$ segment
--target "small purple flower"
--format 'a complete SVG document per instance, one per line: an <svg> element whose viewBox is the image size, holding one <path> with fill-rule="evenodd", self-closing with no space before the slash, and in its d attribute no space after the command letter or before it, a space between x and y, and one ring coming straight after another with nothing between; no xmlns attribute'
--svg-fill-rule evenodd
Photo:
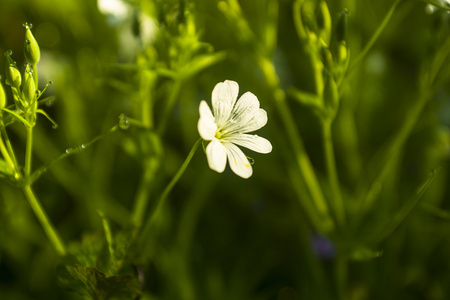
<svg viewBox="0 0 450 300"><path fill-rule="evenodd" d="M311 246L313 252L317 257L318 258L322 260L330 260L334 258L336 253L335 245L333 243L330 239L325 236L318 233L313 232L310 236L310 240Z"/></svg>

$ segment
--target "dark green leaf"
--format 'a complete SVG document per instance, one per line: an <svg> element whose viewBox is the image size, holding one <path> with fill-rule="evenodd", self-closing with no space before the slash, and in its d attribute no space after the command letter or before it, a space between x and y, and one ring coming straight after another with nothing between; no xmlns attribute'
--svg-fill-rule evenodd
<svg viewBox="0 0 450 300"><path fill-rule="evenodd" d="M58 269L59 276L59 280L62 286L83 296L89 299L101 300L116 299L135 299L141 292L141 288L137 278L131 275L117 275L108 277L102 272L95 268L88 268L78 265L73 266L67 265Z"/></svg>

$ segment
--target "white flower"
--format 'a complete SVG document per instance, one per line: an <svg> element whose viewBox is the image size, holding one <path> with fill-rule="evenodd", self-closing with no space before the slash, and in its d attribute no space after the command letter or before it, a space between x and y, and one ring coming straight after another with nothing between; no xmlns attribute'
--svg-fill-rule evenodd
<svg viewBox="0 0 450 300"><path fill-rule="evenodd" d="M207 141L211 141L206 148L206 154L209 167L213 170L222 173L226 166L227 157L229 162L230 167L234 173L243 178L249 178L253 172L251 164L244 153L236 145L242 146L259 153L270 153L272 150L272 144L266 139L256 135L248 134L261 128L267 123L267 114L265 110L261 109L259 101L255 95L250 92L246 92L236 101L238 95L239 87L237 82L227 80L217 84L212 91L212 103L213 113L205 100L201 101L199 109L200 117L198 123L198 130L201 137Z"/></svg>

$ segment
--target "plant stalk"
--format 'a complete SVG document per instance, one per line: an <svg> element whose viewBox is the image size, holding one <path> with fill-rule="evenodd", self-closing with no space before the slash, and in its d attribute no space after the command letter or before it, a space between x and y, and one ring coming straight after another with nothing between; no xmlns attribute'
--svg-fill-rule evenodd
<svg viewBox="0 0 450 300"><path fill-rule="evenodd" d="M42 226L50 241L57 253L61 256L66 256L66 250L64 245L56 231L51 223L48 218L40 203L36 197L30 185L25 185L22 189L27 199L35 214Z"/></svg>
<svg viewBox="0 0 450 300"><path fill-rule="evenodd" d="M145 169L142 177L139 186L136 197L132 215L132 223L137 226L140 226L143 218L145 214L150 196L150 192L151 184L155 176L156 171L159 166L158 158L151 157L146 160L144 167Z"/></svg>
<svg viewBox="0 0 450 300"><path fill-rule="evenodd" d="M1 134L5 140L6 146L6 153L9 153L9 155L8 155L12 161L16 172L18 172L19 168L17 162L13 149L6 131L5 128L4 124L2 120L0 120L0 126ZM7 159L5 156L5 160ZM0 138L1 140L1 136Z"/></svg>
<svg viewBox="0 0 450 300"><path fill-rule="evenodd" d="M161 137L163 135L167 127L168 122L170 118L169 114L172 111L180 91L183 83L182 79L177 77L174 81L173 86L169 95L169 97L167 101L167 104L164 110L162 118L158 128L158 133Z"/></svg>
<svg viewBox="0 0 450 300"><path fill-rule="evenodd" d="M393 14L398 5L402 0L396 0L393 4L384 18L371 38L364 48L355 59L352 63L350 67L350 71L353 71L354 67L364 58L372 47L383 31L389 22L392 17Z"/></svg>
<svg viewBox="0 0 450 300"><path fill-rule="evenodd" d="M25 169L25 179L28 180L31 173L32 158L33 138L33 127L29 127L27 126L26 128L27 132L26 143L25 162L24 171Z"/></svg>
<svg viewBox="0 0 450 300"><path fill-rule="evenodd" d="M345 224L345 209L342 197L336 166L333 141L332 138L332 133L331 129L332 121L333 120L329 119L322 122L322 128L324 148L324 153L327 171L331 190L333 194L331 198L334 208L335 215L338 223L342 225Z"/></svg>
<svg viewBox="0 0 450 300"><path fill-rule="evenodd" d="M334 225L330 218L328 205L325 199L321 188L303 142L299 133L293 117L287 103L285 93L279 87L278 78L271 62L267 58L261 57L259 58L258 63L267 81L274 92L274 98L276 107L280 115L288 137L293 147L297 165L305 181L311 197L315 204L319 217L324 220L324 224L328 224L329 228L325 229L325 231L330 231L333 229Z"/></svg>
<svg viewBox="0 0 450 300"><path fill-rule="evenodd" d="M3 141L3 139L0 135L0 151L6 162L11 168L15 170L15 166L14 163L11 158L5 145Z"/></svg>
<svg viewBox="0 0 450 300"><path fill-rule="evenodd" d="M143 232L142 237L146 238L149 234L154 221L159 217L161 213L168 195L179 180L185 171L197 149L201 143L203 139L199 139L194 145L191 150L186 159L178 171L164 190L159 198L155 208L152 212L145 225Z"/></svg>

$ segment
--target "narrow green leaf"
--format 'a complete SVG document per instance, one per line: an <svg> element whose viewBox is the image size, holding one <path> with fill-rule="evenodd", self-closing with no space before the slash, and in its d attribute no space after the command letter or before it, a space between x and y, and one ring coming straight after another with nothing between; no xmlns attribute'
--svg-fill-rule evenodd
<svg viewBox="0 0 450 300"><path fill-rule="evenodd" d="M22 117L18 114L17 113L6 108L2 108L2 110L3 110L10 114L22 122L25 126L29 127L31 126L28 121L27 121Z"/></svg>
<svg viewBox="0 0 450 300"><path fill-rule="evenodd" d="M201 71L213 65L226 58L227 53L224 51L211 54L206 54L195 57L192 61L182 68L180 75L185 79L192 77Z"/></svg>
<svg viewBox="0 0 450 300"><path fill-rule="evenodd" d="M316 108L320 108L324 105L322 105L320 97L314 94L306 92L301 91L295 88L291 88L288 92L290 96L294 98L296 100L301 104L307 106Z"/></svg>
<svg viewBox="0 0 450 300"><path fill-rule="evenodd" d="M101 211L98 211L98 212L102 219L102 222L105 235L105 239L106 239L110 258L107 270L107 275L111 275L117 272L118 268L119 268L117 263L116 258L114 247L114 240L112 235L110 226L108 221L104 215Z"/></svg>
<svg viewBox="0 0 450 300"><path fill-rule="evenodd" d="M39 168L35 171L33 173L30 177L30 184L37 180L40 176L47 172L50 167L55 164L61 160L66 158L71 155L82 152L93 144L109 135L109 134L113 133L119 129L119 125L114 125L110 130L103 134L97 136L88 142L73 148L67 148L65 153L62 154L56 158L46 163Z"/></svg>
<svg viewBox="0 0 450 300"><path fill-rule="evenodd" d="M0 159L0 178L8 179L13 178L14 178L14 169L9 165L8 165L4 159Z"/></svg>
<svg viewBox="0 0 450 300"><path fill-rule="evenodd" d="M383 251L379 250L374 250L366 246L360 246L353 249L351 250L349 254L349 258L352 260L359 261L365 261L373 259L379 257L383 254Z"/></svg>
<svg viewBox="0 0 450 300"><path fill-rule="evenodd" d="M424 201L419 204L421 204L420 207L422 209L431 215L438 218L445 220L450 220L450 212L446 210L440 208L431 203Z"/></svg>
<svg viewBox="0 0 450 300"><path fill-rule="evenodd" d="M374 242L380 242L385 239L393 233L402 223L417 204L432 182L436 177L439 170L433 170L422 185L418 189L414 196L412 197L404 204L402 209L397 212L391 220L384 228L378 236Z"/></svg>

